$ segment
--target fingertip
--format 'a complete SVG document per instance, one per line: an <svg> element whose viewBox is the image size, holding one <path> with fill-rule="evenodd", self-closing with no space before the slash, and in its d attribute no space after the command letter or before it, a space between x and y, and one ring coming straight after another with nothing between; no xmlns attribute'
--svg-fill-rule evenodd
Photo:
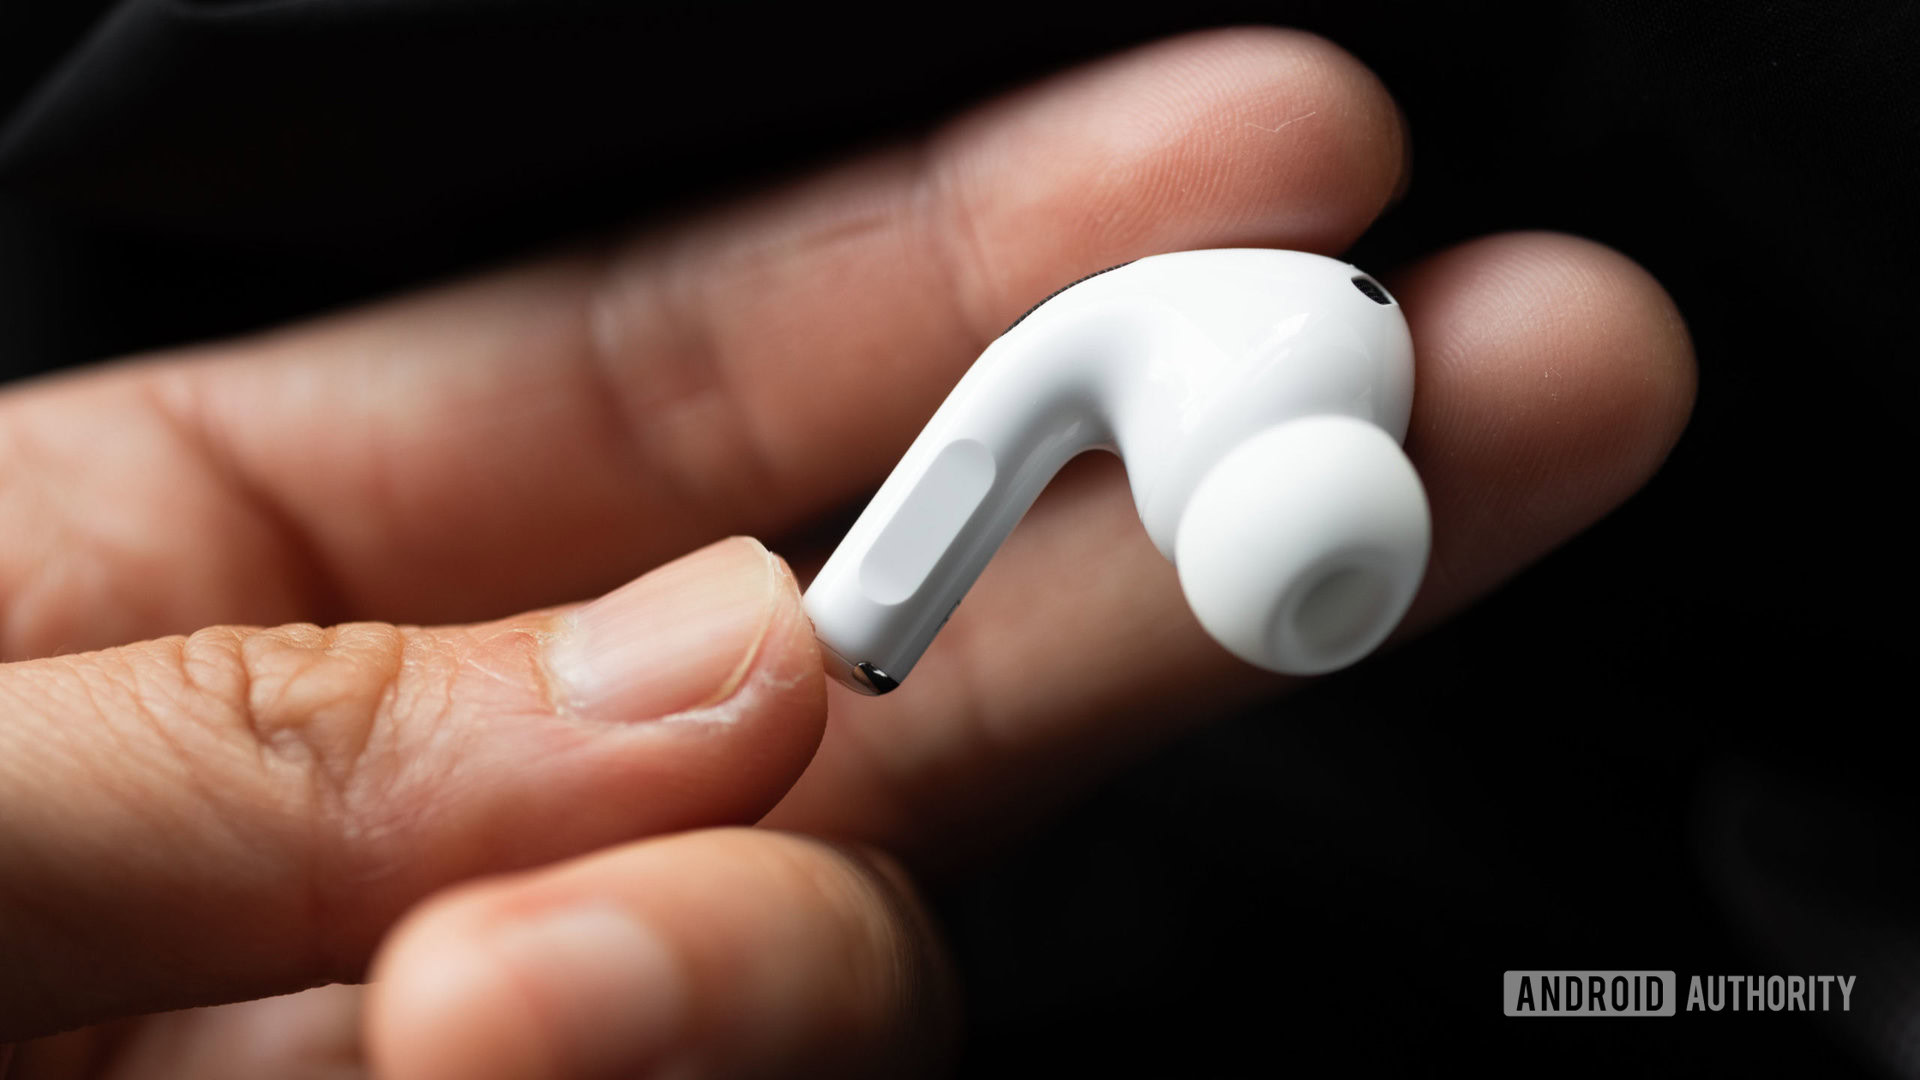
<svg viewBox="0 0 1920 1080"><path fill-rule="evenodd" d="M764 810L763 800L783 792L808 762L825 725L825 675L797 583L785 561L751 537L737 536L718 541L652 572L565 617L544 646L557 709L586 724L658 732L661 738L639 748L643 757L671 742L681 767L689 777L711 768L709 791L734 791L757 797L745 820ZM736 820L709 817L690 824Z"/></svg>
<svg viewBox="0 0 1920 1080"><path fill-rule="evenodd" d="M397 931L377 963L365 1013L365 1046L378 1075L403 1080L474 1080L637 1075L676 1040L685 991L677 959L659 935L627 908L589 896L525 897L513 881L460 889L428 904Z"/></svg>
<svg viewBox="0 0 1920 1080"><path fill-rule="evenodd" d="M1691 340L1674 303L1657 281L1631 259L1600 243L1559 233L1525 232L1479 238L1428 259L1393 279L1415 337L1417 362L1415 409L1407 443L1436 506L1434 576L1465 592L1503 576L1606 513L1647 482L1677 442L1691 412L1697 382Z"/></svg>
<svg viewBox="0 0 1920 1080"><path fill-rule="evenodd" d="M1257 114L1246 117L1237 134L1258 143L1264 133L1268 183L1280 167L1297 168L1305 182L1290 198L1317 207L1322 216L1316 231L1288 245L1331 254L1345 249L1386 206L1403 194L1410 178L1411 142L1405 114L1376 73L1352 53L1330 39L1309 31L1267 26L1250 26L1200 32L1185 38L1198 50L1214 50L1218 86L1247 95L1238 105L1251 115L1267 110L1274 120L1263 124ZM1306 206L1272 206L1295 216ZM1282 135L1303 140L1299 145L1287 146ZM1281 189L1272 185L1265 190L1270 198Z"/></svg>
<svg viewBox="0 0 1920 1080"><path fill-rule="evenodd" d="M774 581L775 598L762 655L743 692L770 696L778 704L768 711L779 717L798 754L794 776L805 767L824 730L827 712L827 682L819 645L810 619L804 610L802 588L787 559L763 547Z"/></svg>
<svg viewBox="0 0 1920 1080"><path fill-rule="evenodd" d="M1285 212L1292 227L1307 223L1312 229L1294 246L1331 254L1347 248L1404 187L1408 178L1410 143L1404 115L1386 86L1368 66L1336 42L1307 31L1266 27L1222 32L1245 35L1238 49L1223 47L1224 85L1254 88L1244 107L1251 113L1267 113L1269 123L1252 114L1241 121L1238 135L1250 140L1267 168L1264 192L1269 200L1268 213ZM1271 178L1282 169L1297 169L1302 182L1282 206L1275 197L1282 189ZM1308 208L1317 211L1313 218L1302 216Z"/></svg>
<svg viewBox="0 0 1920 1080"><path fill-rule="evenodd" d="M368 1060L378 1075L396 1080L476 1080L505 1075L543 1076L547 1069L537 1031L524 1010L500 1007L510 999L499 967L465 946L462 936L441 917L447 901L436 901L410 916L393 932L370 971L363 1020L363 1037Z"/></svg>
<svg viewBox="0 0 1920 1080"><path fill-rule="evenodd" d="M1665 456L1690 416L1696 383L1692 345L1685 324L1664 288L1639 265L1610 246L1554 231L1500 234L1470 242L1431 259L1411 275L1407 308L1418 341L1423 375L1432 375L1430 401L1476 408L1474 394L1494 400L1509 423L1529 421L1562 429L1540 445L1578 453L1616 469L1619 483L1637 488ZM1429 412L1435 423L1453 418L1450 411Z"/></svg>
<svg viewBox="0 0 1920 1080"><path fill-rule="evenodd" d="M1060 265L1093 268L1159 251L1258 244L1333 253L1350 245L1387 204L1402 181L1407 159L1403 122L1392 97L1371 70L1339 46L1312 33L1268 27L1239 27L1196 32L1146 45L1055 77L967 116L937 139L938 189L954 195L947 233L960 237L960 278L974 322L998 325L1059 284Z"/></svg>
<svg viewBox="0 0 1920 1080"><path fill-rule="evenodd" d="M1641 481L1654 470L1679 438L1691 414L1697 391L1697 369L1692 340L1684 319L1670 294L1645 268L1619 250L1590 239L1558 233L1528 233L1550 273L1554 259L1574 287L1568 290L1576 299L1576 315L1603 334L1599 347L1617 350L1615 381L1620 418L1635 418L1641 426L1642 457L1632 472Z"/></svg>
<svg viewBox="0 0 1920 1080"><path fill-rule="evenodd" d="M490 1080L495 1077L567 1078L605 1076L898 1075L937 1059L951 1035L950 977L910 882L882 857L763 830L727 829L685 833L610 849L553 867L458 888L423 906L391 937L377 964L365 1020L366 1043L376 1074L401 1080Z"/></svg>

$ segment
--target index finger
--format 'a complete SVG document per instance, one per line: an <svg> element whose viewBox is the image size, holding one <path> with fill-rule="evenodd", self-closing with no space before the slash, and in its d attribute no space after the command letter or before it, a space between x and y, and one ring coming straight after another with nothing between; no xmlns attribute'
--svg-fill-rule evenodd
<svg viewBox="0 0 1920 1080"><path fill-rule="evenodd" d="M1399 119L1387 93L1360 63L1312 35L1262 29L1203 33L1150 46L1057 77L965 115L918 144L884 151L757 199L633 236L603 253L566 255L271 335L17 393L2 407L18 460L56 478L57 501L15 482L0 486L0 584L14 599L0 656L103 644L229 620L462 620L587 595L717 535L790 529L877 482L972 357L1030 302L1088 271L1160 250L1256 244L1334 252L1352 241L1390 198L1405 162Z"/></svg>

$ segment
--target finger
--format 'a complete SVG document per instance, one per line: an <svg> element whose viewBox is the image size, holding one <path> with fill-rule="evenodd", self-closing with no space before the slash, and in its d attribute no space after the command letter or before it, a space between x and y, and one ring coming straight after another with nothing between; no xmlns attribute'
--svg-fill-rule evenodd
<svg viewBox="0 0 1920 1080"><path fill-rule="evenodd" d="M396 914L432 890L474 874L531 865L652 832L756 819L804 767L824 720L818 656L789 571L756 542L736 537L679 560L586 607L464 627L219 628L113 650L0 666L0 976L0 1041L118 1014L253 997L356 976Z"/></svg>
<svg viewBox="0 0 1920 1080"><path fill-rule="evenodd" d="M363 990L360 986L331 985L293 994L227 1005L177 1011L66 1033L25 1044L6 1080L182 1080L254 1080L263 1076L296 1080L361 1080L368 1076L361 1051L359 1029Z"/></svg>
<svg viewBox="0 0 1920 1080"><path fill-rule="evenodd" d="M812 767L767 822L784 827L860 839L927 860L952 858L995 837L994 821L1013 823L1076 791L1082 782L1219 710L1285 685L1231 658L1201 631L1178 588L1176 576L1145 536L1116 462L1103 456L1076 464L1024 520L899 692L876 700L834 691L828 734ZM1695 375L1687 332L1666 294L1643 270L1610 249L1563 235L1525 234L1481 239L1435 257L1390 280L1415 335L1417 381L1408 449L1429 492L1435 541L1425 583L1401 632L1417 631L1463 606L1612 509L1647 480L1676 440L1691 409Z"/></svg>
<svg viewBox="0 0 1920 1080"><path fill-rule="evenodd" d="M9 603L0 657L98 645L225 620L303 618L468 619L587 595L671 555L732 531L766 535L806 521L876 483L974 355L1034 300L1089 271L1157 251L1244 243L1334 251L1357 237L1394 190L1404 159L1396 109L1373 75L1344 52L1311 35L1260 29L1189 35L1073 71L963 116L919 143L883 152L756 199L632 237L610 251L549 260L282 332L18 393L0 416L0 582Z"/></svg>
<svg viewBox="0 0 1920 1080"><path fill-rule="evenodd" d="M948 971L925 915L902 877L871 852L844 850L766 830L721 830L651 840L518 877L466 887L412 915L382 950L368 1004L367 1043L377 1074L396 1080L668 1076L687 1079L758 1076L902 1076L922 1074L950 1042L953 1019Z"/></svg>

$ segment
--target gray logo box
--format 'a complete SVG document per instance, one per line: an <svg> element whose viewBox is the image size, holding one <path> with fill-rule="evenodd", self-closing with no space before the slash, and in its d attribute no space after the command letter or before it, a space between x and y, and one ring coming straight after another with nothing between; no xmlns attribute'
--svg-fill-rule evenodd
<svg viewBox="0 0 1920 1080"><path fill-rule="evenodd" d="M1557 971L1505 971L1503 1009L1506 1016L1525 1017L1668 1017L1676 1015L1677 980L1673 971L1565 970Z"/></svg>

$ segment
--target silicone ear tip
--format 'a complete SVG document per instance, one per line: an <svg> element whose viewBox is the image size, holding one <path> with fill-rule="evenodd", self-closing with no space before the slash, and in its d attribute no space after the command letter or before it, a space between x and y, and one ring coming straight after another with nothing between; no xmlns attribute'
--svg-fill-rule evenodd
<svg viewBox="0 0 1920 1080"><path fill-rule="evenodd" d="M1281 673L1308 675L1333 671L1357 661L1377 647L1400 621L1418 588L1429 553L1430 527L1426 498L1416 473L1393 438L1374 424L1341 416L1314 416L1270 427L1235 448L1202 478L1180 519L1174 557L1182 586L1201 625L1228 650L1251 664Z"/></svg>

